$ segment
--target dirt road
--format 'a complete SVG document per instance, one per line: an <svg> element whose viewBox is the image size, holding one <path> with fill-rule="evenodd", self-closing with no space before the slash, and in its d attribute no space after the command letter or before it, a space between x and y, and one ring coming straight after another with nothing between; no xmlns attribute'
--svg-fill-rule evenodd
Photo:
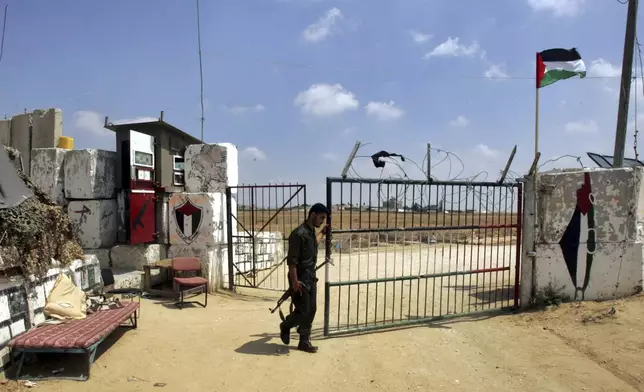
<svg viewBox="0 0 644 392"><path fill-rule="evenodd" d="M473 319L465 319L367 335L320 339L320 329L315 330L320 352L314 356L283 347L276 334L279 318L266 310L274 302L251 297L218 295L211 297L208 308L192 308L181 310L149 300L144 300L139 330L126 332L96 360L89 382L54 381L42 382L30 390L45 391L218 391L291 391L305 389L312 391L406 391L410 390L483 391L629 391L644 390L644 351L641 342L644 331L642 297L616 303L615 316L609 313L612 304L574 304L547 311ZM55 367L67 366L68 362L58 362ZM6 385L0 385L0 391L10 388Z"/></svg>

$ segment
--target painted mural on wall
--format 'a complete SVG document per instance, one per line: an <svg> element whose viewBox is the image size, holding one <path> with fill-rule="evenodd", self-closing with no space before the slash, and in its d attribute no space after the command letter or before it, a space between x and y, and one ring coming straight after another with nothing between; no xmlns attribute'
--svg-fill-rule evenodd
<svg viewBox="0 0 644 392"><path fill-rule="evenodd" d="M176 232L187 244L191 244L200 233L201 226L203 221L202 207L194 204L190 199L186 199L183 204L174 209L174 213L173 216L176 222Z"/></svg>
<svg viewBox="0 0 644 392"><path fill-rule="evenodd" d="M596 248L595 217L595 201L591 186L590 175L587 171L584 175L584 181L580 188L576 191L576 203L574 211L566 228L559 242L563 256L564 261L575 289L575 300L579 299L584 300L585 292L588 287L590 279L594 255Z"/></svg>
<svg viewBox="0 0 644 392"><path fill-rule="evenodd" d="M172 195L169 200L169 239L171 245L205 246L219 244L227 242L226 205L226 198L224 193L178 193Z"/></svg>

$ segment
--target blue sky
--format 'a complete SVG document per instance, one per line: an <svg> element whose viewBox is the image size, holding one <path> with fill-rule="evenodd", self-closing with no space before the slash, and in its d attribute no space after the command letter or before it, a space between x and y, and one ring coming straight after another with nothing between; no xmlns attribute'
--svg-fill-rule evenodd
<svg viewBox="0 0 644 392"><path fill-rule="evenodd" d="M426 144L455 153L465 162L463 177L487 170L490 179L496 179L513 145L519 145L513 170L521 173L528 169L534 150L534 52L554 47L577 47L585 61L590 77L557 83L541 90L541 161L567 154L585 157L586 150L612 154L617 108L626 7L615 0L391 0L200 0L205 100L205 142L232 142L240 148L240 178L243 183L302 182L309 186L309 201L323 199L325 176L337 176L356 139L367 144L358 155L369 155L380 150L401 153L420 165L425 155ZM64 114L64 134L75 137L77 148L114 148L114 136L101 128L105 114L114 120L156 116L164 109L166 121L198 137L200 112L195 2L170 0L86 1L5 0L9 7L3 60L0 64L0 110L8 116L35 108L60 107ZM359 158L353 166L363 178L381 176L368 159ZM439 178L453 177L461 168L455 161L451 174L446 161L432 171ZM626 156L631 156L636 108L632 105ZM410 178L422 178L423 174L410 162L403 167ZM574 159L562 159L543 168L579 165ZM384 175L401 175L398 168L388 168ZM432 162L440 161L441 153L433 151ZM633 94L643 98L640 84Z"/></svg>

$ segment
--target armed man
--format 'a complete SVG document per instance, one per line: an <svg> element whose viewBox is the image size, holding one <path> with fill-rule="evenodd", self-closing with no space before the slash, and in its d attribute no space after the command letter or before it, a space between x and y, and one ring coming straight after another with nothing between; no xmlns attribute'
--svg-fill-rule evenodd
<svg viewBox="0 0 644 392"><path fill-rule="evenodd" d="M288 315L280 325L280 336L283 343L288 345L290 341L290 330L297 326L300 337L297 349L309 353L317 352L317 347L312 345L310 338L312 325L317 309L316 267L319 242L324 234L324 231L317 235L315 229L321 227L326 220L329 212L325 205L317 203L310 208L307 220L292 231L288 239L289 246L287 256L289 288L292 292L292 299L294 306L294 312ZM327 226L325 230L328 234L331 227Z"/></svg>

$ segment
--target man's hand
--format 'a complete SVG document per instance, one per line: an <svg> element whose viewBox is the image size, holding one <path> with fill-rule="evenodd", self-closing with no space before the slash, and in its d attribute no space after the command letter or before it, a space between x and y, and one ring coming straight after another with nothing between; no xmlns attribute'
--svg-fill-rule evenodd
<svg viewBox="0 0 644 392"><path fill-rule="evenodd" d="M301 286L299 281L298 280L294 280L292 285L293 287L293 291L299 294L301 294Z"/></svg>

